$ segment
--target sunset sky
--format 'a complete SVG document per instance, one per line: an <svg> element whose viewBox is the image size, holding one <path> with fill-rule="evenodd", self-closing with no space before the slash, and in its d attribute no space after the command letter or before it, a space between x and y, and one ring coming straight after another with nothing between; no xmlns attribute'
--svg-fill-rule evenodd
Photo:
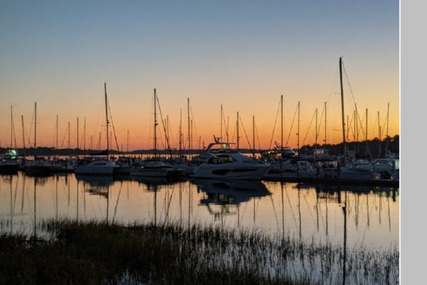
<svg viewBox="0 0 427 285"><path fill-rule="evenodd" d="M318 109L319 144L325 139L324 105L327 101L326 137L327 143L339 143L342 138L339 74L339 58L343 56L345 109L350 121L350 140L354 140L354 109L356 103L363 131L359 129L359 140L365 139L366 113L368 108L368 140L379 136L380 125L383 139L387 133L391 136L399 133L399 0L358 1L316 0L290 1L132 1L93 0L89 1L53 0L29 1L0 1L0 147L9 147L11 142L11 106L13 110L14 131L17 147L23 146L22 115L24 120L26 146L34 143L34 105L37 101L37 146L55 147L56 143L56 117L59 121L58 142L60 148L68 147L68 125L70 121L70 146L77 147L77 118L79 118L79 147L105 148L104 82L106 82L113 123L119 147L124 150L153 148L153 91L156 87L163 118L168 118L172 148L177 148L181 111L184 137L187 138L187 97L190 101L194 147L212 142L213 135L220 136L222 104L225 123L229 123L229 141L236 141L236 114L240 116L240 146L245 149L252 142L253 116L257 130L256 145L265 149L280 141L280 96L284 95L284 140L290 147L297 147L297 105L300 101L299 145L315 143L315 110ZM164 148L164 135L161 125L158 129L159 147ZM84 139L84 121L86 121L86 135ZM222 125L224 140L226 126ZM117 142L112 140L111 144L114 149Z"/></svg>

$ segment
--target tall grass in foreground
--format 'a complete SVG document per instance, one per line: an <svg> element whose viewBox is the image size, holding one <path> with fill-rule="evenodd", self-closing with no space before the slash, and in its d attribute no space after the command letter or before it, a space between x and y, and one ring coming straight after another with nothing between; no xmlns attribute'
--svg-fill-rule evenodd
<svg viewBox="0 0 427 285"><path fill-rule="evenodd" d="M327 244L306 243L290 237L282 238L243 230L224 230L220 228L208 228L196 225L188 229L174 224L155 225L149 224L117 225L95 222L80 223L72 221L47 221L42 223L41 229L48 234L48 239L15 234L0 234L0 284L205 284L344 284L377 284L397 284L399 280L399 252L397 247L380 252L361 247L344 252L342 246Z"/></svg>

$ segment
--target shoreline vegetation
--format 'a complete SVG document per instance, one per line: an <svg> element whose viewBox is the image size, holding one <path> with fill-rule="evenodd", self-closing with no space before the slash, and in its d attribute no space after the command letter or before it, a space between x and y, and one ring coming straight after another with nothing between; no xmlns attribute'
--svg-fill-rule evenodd
<svg viewBox="0 0 427 285"><path fill-rule="evenodd" d="M347 150L354 150L356 158L367 158L384 157L388 151L399 156L399 135L395 135L394 137L390 137L380 140L377 138L367 141L347 142ZM72 149L64 148L60 149L56 149L53 147L38 147L35 150L33 147L25 148L15 148L19 155L33 156L37 153L37 156L68 156L101 155L107 154L105 150L85 149L78 148ZM314 145L303 145L298 152L301 154L311 154L315 148L323 148L327 150L330 155L341 155L343 146L341 142L340 144ZM177 148L171 149L157 149L156 152L160 155L181 154L181 152L189 155L195 155L199 154L201 150L205 149L205 146L198 146L200 147L189 150L183 150L180 152ZM130 151L122 151L111 149L107 152L112 155L154 155L154 149L142 149ZM252 154L254 150L241 148L240 152L247 154ZM0 154L5 152L10 148L0 147ZM255 152L260 153L267 150L255 150Z"/></svg>
<svg viewBox="0 0 427 285"><path fill-rule="evenodd" d="M168 224L136 223L124 225L101 222L79 222L71 220L48 220L38 223L37 234L0 233L0 284L205 284L394 284L399 284L399 248L397 244L387 249L373 251L363 245L351 249L344 244L308 242L287 235L273 236L253 230L226 230L220 227L205 227L198 225L187 227L180 224Z"/></svg>

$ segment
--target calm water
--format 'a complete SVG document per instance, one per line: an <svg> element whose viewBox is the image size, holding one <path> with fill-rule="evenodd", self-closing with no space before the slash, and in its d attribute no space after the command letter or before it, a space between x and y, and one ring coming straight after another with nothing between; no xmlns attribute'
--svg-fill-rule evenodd
<svg viewBox="0 0 427 285"><path fill-rule="evenodd" d="M238 229L254 229L270 234L289 235L306 240L327 241L339 244L343 243L346 229L347 244L350 248L364 244L372 249L386 249L399 244L399 189L382 187L302 185L295 183L263 182L232 182L205 180L189 180L175 183L159 180L141 181L126 179L114 180L108 177L77 177L73 174L43 178L26 177L20 173L12 176L4 175L0 176L0 232L17 232L30 234L37 230L39 222L45 219L60 219L69 218L84 221L95 220L125 223L132 222L177 222L187 226L195 223Z"/></svg>

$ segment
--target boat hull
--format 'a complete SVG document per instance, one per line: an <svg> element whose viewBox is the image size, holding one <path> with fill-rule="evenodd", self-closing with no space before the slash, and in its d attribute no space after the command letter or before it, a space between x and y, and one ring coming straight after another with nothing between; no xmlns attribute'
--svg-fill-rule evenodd
<svg viewBox="0 0 427 285"><path fill-rule="evenodd" d="M223 179L232 179L255 180L261 180L271 167L268 165L260 165L252 166L248 165L236 166L227 166L229 165L219 166L206 164L202 164L195 169L192 177L197 178Z"/></svg>
<svg viewBox="0 0 427 285"><path fill-rule="evenodd" d="M0 165L0 174L16 174L18 172L19 166L20 165Z"/></svg>
<svg viewBox="0 0 427 285"><path fill-rule="evenodd" d="M174 169L170 168L142 168L130 173L132 175L130 176L149 177L166 177L173 176L175 172Z"/></svg>
<svg viewBox="0 0 427 285"><path fill-rule="evenodd" d="M121 175L129 175L132 171L133 167L129 166L121 166L114 169L114 174Z"/></svg>
<svg viewBox="0 0 427 285"><path fill-rule="evenodd" d="M101 167L103 166L95 167L89 167L81 166L83 167L78 167L75 169L75 173L81 175L79 174L88 175L113 175L115 167L107 166L109 167Z"/></svg>
<svg viewBox="0 0 427 285"><path fill-rule="evenodd" d="M49 176L53 175L53 168L52 170L51 166L45 165L31 165L26 168L26 175L31 176L43 177L44 176Z"/></svg>

